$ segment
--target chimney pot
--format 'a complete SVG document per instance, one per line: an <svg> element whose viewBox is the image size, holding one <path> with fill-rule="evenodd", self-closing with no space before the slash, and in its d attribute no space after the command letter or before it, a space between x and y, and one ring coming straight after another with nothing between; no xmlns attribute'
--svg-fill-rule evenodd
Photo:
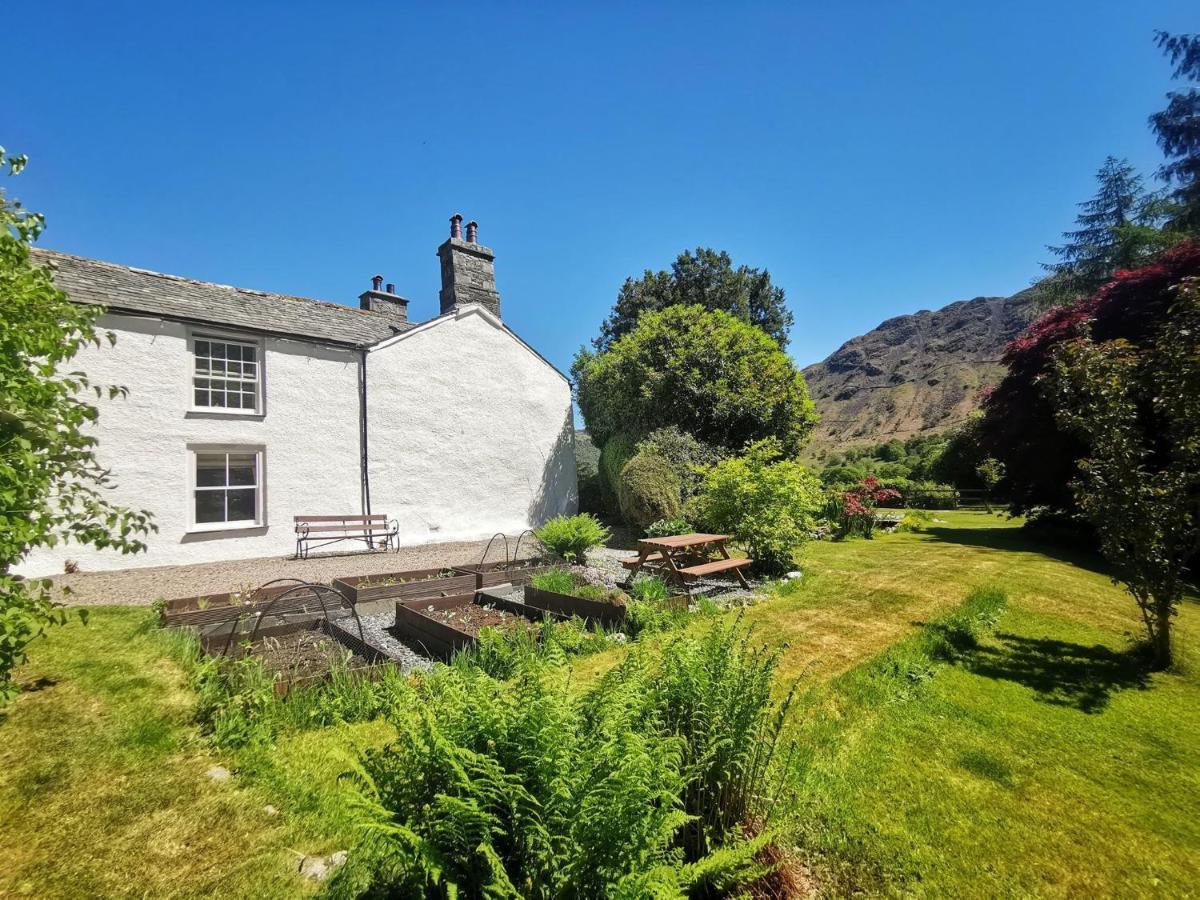
<svg viewBox="0 0 1200 900"><path fill-rule="evenodd" d="M395 287L394 283L388 283L386 286L386 293L395 295Z"/></svg>
<svg viewBox="0 0 1200 900"><path fill-rule="evenodd" d="M478 225L476 221L473 220L466 225L466 240L470 243L478 243L477 238L477 231Z"/></svg>
<svg viewBox="0 0 1200 900"><path fill-rule="evenodd" d="M380 291L383 281L383 275L376 275L371 278L372 284L372 289L375 291Z"/></svg>
<svg viewBox="0 0 1200 900"><path fill-rule="evenodd" d="M454 239L461 239L462 235L461 230L461 225L463 217L459 214L455 214L450 219L451 226L450 237Z"/></svg>

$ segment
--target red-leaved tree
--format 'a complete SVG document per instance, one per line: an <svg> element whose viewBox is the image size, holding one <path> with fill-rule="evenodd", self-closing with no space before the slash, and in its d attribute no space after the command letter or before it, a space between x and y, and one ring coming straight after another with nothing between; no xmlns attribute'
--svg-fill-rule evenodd
<svg viewBox="0 0 1200 900"><path fill-rule="evenodd" d="M1153 264L1135 270L1118 272L1114 279L1086 300L1047 312L1007 347L1002 359L1009 370L998 386L984 398L980 438L985 453L1003 464L1004 475L999 491L1011 501L1014 512L1023 513L1039 507L1058 512L1076 512L1076 499L1070 486L1088 449L1080 435L1063 427L1045 386L1058 352L1066 344L1085 336L1099 343L1122 339L1136 346L1145 343L1164 319L1175 295L1172 289L1186 278L1200 276L1200 243L1187 241L1174 247Z"/></svg>

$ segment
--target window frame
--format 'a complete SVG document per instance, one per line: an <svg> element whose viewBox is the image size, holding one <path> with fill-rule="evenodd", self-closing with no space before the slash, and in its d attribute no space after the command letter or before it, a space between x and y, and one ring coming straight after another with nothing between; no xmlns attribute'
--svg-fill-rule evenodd
<svg viewBox="0 0 1200 900"><path fill-rule="evenodd" d="M265 446L257 444L196 444L188 446L187 511L188 533L230 532L262 529L267 526L265 497L266 485ZM221 522L197 522L196 495L199 490L229 490L228 479L228 457L232 454L254 455L255 461L255 518ZM219 487L201 487L197 485L198 456L219 454L226 456L226 485Z"/></svg>
<svg viewBox="0 0 1200 900"><path fill-rule="evenodd" d="M259 338L212 329L189 329L187 347L187 401L186 408L188 413L205 416L263 417L265 413L265 349L263 340ZM196 379L203 377L213 378L212 373L206 376L198 372L197 342L211 342L254 347L256 359L256 375L254 383L255 405L253 409L212 406L201 406L196 403Z"/></svg>

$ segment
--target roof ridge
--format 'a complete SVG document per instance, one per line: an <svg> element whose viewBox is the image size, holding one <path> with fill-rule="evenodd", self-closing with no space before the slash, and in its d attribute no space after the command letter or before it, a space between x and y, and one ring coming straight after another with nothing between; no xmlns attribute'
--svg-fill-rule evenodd
<svg viewBox="0 0 1200 900"><path fill-rule="evenodd" d="M368 316L374 318L387 318L385 314L376 311L325 300L237 286L187 277L134 266L81 256L41 247L30 247L31 251L38 255L64 258L121 271L144 275L187 284L225 289L244 294L304 303L309 303Z"/></svg>

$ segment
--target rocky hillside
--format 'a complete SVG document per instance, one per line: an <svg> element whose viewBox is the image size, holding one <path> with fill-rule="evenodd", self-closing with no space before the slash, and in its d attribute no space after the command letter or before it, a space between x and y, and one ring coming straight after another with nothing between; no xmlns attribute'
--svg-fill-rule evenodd
<svg viewBox="0 0 1200 900"><path fill-rule="evenodd" d="M998 361L1004 346L1028 324L1032 313L1028 291L1009 297L983 297L953 303L937 311L924 311L887 320L871 331L847 342L826 360L803 370L810 392L822 418L809 449L812 455L837 447L880 442L943 430L959 422L977 407L979 389L996 383L1003 369Z"/></svg>

